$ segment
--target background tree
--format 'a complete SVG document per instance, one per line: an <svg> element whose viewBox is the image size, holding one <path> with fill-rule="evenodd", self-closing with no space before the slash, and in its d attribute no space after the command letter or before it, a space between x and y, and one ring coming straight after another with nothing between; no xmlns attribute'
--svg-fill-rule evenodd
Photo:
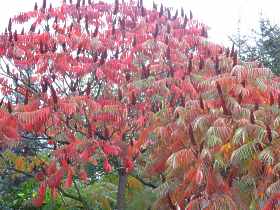
<svg viewBox="0 0 280 210"><path fill-rule="evenodd" d="M259 28L252 30L252 34L242 36L239 31L229 39L237 46L241 46L237 48L239 48L239 57L244 61L252 60L256 60L260 62L265 66L270 68L274 73L279 74L280 62L280 53L279 49L280 45L280 27L276 24L272 24L270 20L265 18L261 17L259 23Z"/></svg>
<svg viewBox="0 0 280 210"><path fill-rule="evenodd" d="M248 46L248 41L249 39L247 35L243 35L241 32L241 18L239 18L237 24L237 28L236 33L231 36L228 37L229 39L236 48L237 50L238 56L240 60L246 61L246 53L244 52Z"/></svg>

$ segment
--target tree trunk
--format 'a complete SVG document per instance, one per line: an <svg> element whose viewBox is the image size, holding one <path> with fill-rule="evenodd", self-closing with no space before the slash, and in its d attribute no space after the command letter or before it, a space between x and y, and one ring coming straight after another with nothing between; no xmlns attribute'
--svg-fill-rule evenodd
<svg viewBox="0 0 280 210"><path fill-rule="evenodd" d="M119 172L119 181L118 185L117 200L117 210L125 210L125 192L127 180L128 175L127 174L125 170L126 169L120 169Z"/></svg>

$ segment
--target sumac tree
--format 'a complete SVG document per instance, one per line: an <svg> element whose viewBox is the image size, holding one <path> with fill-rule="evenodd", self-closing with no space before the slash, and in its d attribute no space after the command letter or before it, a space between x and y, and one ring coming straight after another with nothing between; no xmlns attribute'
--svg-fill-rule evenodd
<svg viewBox="0 0 280 210"><path fill-rule="evenodd" d="M95 4L91 1L63 2L59 8L48 7L45 0L40 8L36 4L33 11L23 13L10 19L7 29L0 39L1 73L1 94L0 125L1 145L13 147L28 137L38 142L45 142L48 146L51 162L43 162L31 172L39 182L38 196L32 202L39 207L44 201L46 190L50 189L54 198L57 192L73 185L73 177L79 177L81 181L87 182L86 164L102 162L104 171L109 172L115 168L119 174L117 209L125 209L124 194L128 174L132 169L135 161L144 151L150 154L146 167L147 175L160 177L162 184L155 190L159 192L159 197L153 209L177 209L178 207L190 209L247 209L254 204L259 209L268 198L266 209L272 209L276 204L278 185L278 163L279 109L280 103L278 79L270 71L254 63L239 64L234 47L230 50L207 41L207 26L195 20L192 13L180 12L154 4L152 10L144 8L142 1L121 3L117 0L112 4L101 2ZM20 33L19 26L25 26Z"/></svg>

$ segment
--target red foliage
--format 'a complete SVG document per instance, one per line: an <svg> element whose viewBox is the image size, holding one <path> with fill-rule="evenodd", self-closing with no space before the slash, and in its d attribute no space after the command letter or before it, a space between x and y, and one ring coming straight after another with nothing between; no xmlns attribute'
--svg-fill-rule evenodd
<svg viewBox="0 0 280 210"><path fill-rule="evenodd" d="M280 193L276 193L272 195L265 204L263 208L261 209L264 210L271 210L276 209L277 204L279 203L280 197Z"/></svg>
<svg viewBox="0 0 280 210"><path fill-rule="evenodd" d="M105 172L111 172L112 171L112 167L109 162L108 159L104 159L103 166Z"/></svg>
<svg viewBox="0 0 280 210"><path fill-rule="evenodd" d="M79 177L82 181L87 182L88 180L88 176L86 171L85 170L81 170L79 173Z"/></svg>
<svg viewBox="0 0 280 210"><path fill-rule="evenodd" d="M10 61L3 73L6 77L1 76L0 94L4 96L0 108L0 134L1 144L20 139L26 134L47 138L39 141L45 141L51 149L51 162L45 164L42 170L36 177L41 183L37 197L33 202L37 207L43 203L46 187L50 188L54 197L58 187L63 182L65 187L70 187L74 177L78 177L85 182L89 180L85 166L89 163L103 162L104 171L109 172L115 169L110 158L118 158L127 173L132 171L137 157L142 153L153 148L149 158L150 164L147 168L150 175L161 175L168 171L183 172L177 176L171 173L172 182L179 183L177 187L168 191L163 199L167 200L169 207L175 208L178 202L182 207L184 200L195 201L194 194L203 195L210 197L217 193L230 194L235 172L224 170L226 179L214 170L212 153L218 152L227 162L234 148L228 144L233 135L233 129L248 123L252 126L266 126L262 135L266 138L265 144L272 144L275 132L268 118L264 124L259 124L261 112L266 105L275 106L276 100L280 93L276 84L277 80L264 68L252 68L238 65L236 49L226 50L221 46L207 42L207 27L194 19L192 15L172 16L170 10L161 6L159 11L146 9L134 1L112 4L100 2L87 5L62 3L58 8L47 8L45 0L41 10L35 6L34 10L11 18L6 33L0 36L0 57ZM12 31L16 25L24 25L28 21L32 21L30 30L21 34ZM218 137L212 149L206 141L213 136L202 136L210 131ZM263 142L255 145L254 151L260 151ZM264 75L264 81L258 81ZM258 111L258 105L264 106ZM184 153L185 149L192 152ZM43 26L44 32L39 31Z"/></svg>
<svg viewBox="0 0 280 210"><path fill-rule="evenodd" d="M39 207L43 204L46 191L46 183L44 182L42 182L39 187L37 197L32 200L32 202L35 207Z"/></svg>

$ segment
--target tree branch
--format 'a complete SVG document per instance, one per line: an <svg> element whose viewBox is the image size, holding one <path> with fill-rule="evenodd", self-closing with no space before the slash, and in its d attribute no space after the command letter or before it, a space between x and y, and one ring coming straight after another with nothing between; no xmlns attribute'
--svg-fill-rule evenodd
<svg viewBox="0 0 280 210"><path fill-rule="evenodd" d="M130 175L132 176L138 180L144 185L150 187L154 189L158 187L159 186L157 186L152 183L144 181L142 178L136 175Z"/></svg>
<svg viewBox="0 0 280 210"><path fill-rule="evenodd" d="M76 180L73 180L74 186L78 194L79 199L83 204L86 210L90 210L90 208L87 203L86 200L84 200L81 194L76 182L74 181Z"/></svg>

